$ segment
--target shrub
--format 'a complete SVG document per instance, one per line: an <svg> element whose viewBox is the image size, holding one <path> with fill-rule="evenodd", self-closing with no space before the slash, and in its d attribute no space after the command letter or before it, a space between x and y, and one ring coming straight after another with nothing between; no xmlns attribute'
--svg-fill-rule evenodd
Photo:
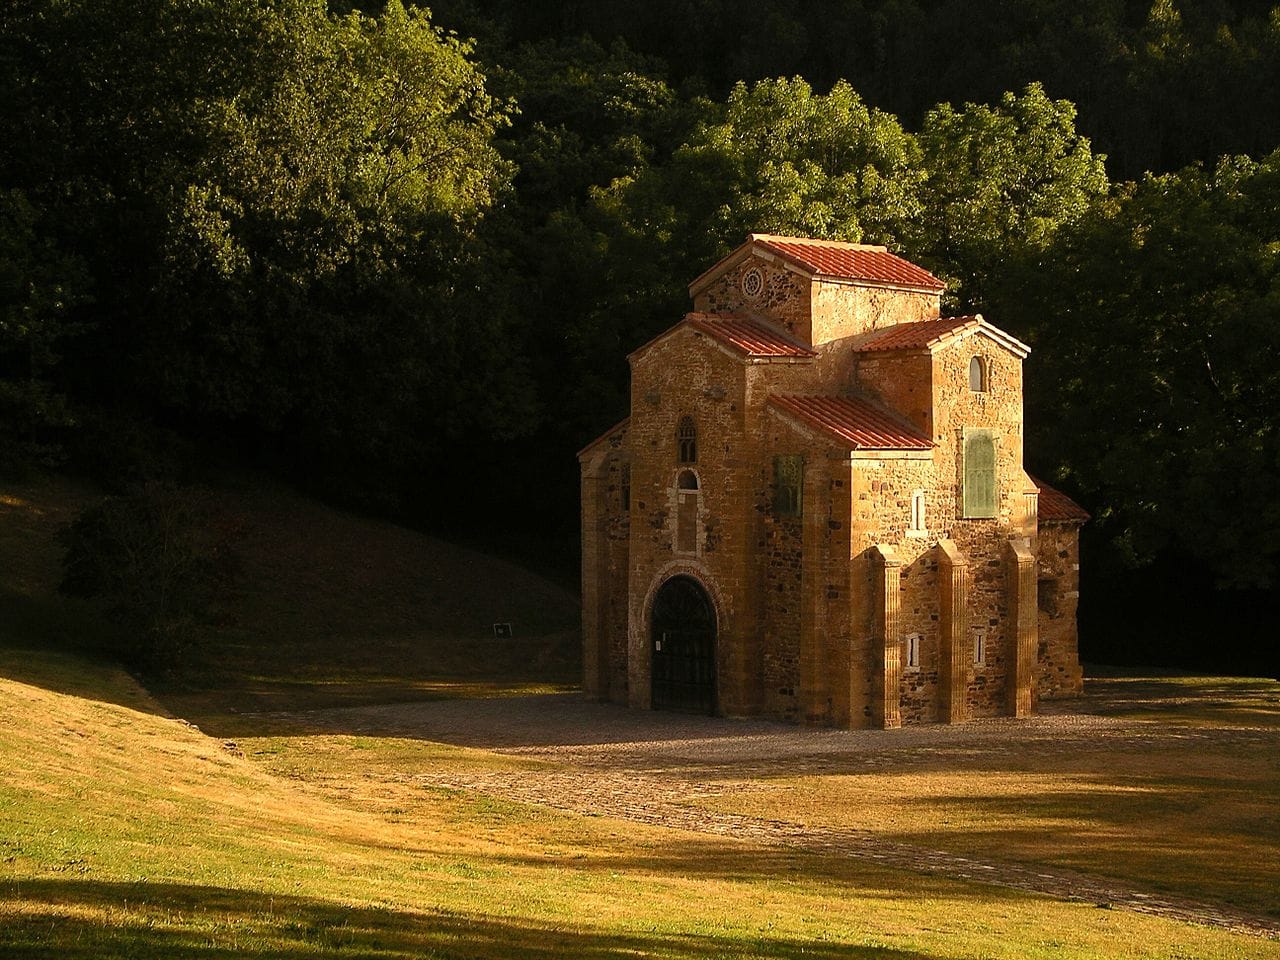
<svg viewBox="0 0 1280 960"><path fill-rule="evenodd" d="M207 513L191 490L160 482L150 482L125 495L110 497L85 510L62 532L66 549L60 590L68 595L102 600L111 619L123 628L115 653L132 664L150 667L171 666L189 641L194 627L205 618L216 595L235 572L234 556L227 543L213 532Z"/></svg>

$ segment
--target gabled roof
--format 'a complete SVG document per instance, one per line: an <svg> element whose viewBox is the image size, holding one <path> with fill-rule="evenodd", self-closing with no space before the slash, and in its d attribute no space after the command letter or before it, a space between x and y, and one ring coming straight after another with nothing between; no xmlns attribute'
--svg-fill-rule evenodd
<svg viewBox="0 0 1280 960"><path fill-rule="evenodd" d="M816 352L768 324L739 315L719 313L694 313L686 314L685 320L691 325L705 332L738 351L750 357L816 357Z"/></svg>
<svg viewBox="0 0 1280 960"><path fill-rule="evenodd" d="M694 295L716 276L754 251L779 258L795 269L813 278L848 280L936 293L944 289L945 284L926 270L889 252L886 247L836 241L753 233L748 236L747 241L690 283L689 294Z"/></svg>
<svg viewBox="0 0 1280 960"><path fill-rule="evenodd" d="M775 359L790 360L816 357L816 352L770 324L741 315L728 313L690 312L681 321L629 353L628 360L633 359L667 337L682 329L691 328L708 335L719 344L748 359L770 360Z"/></svg>
<svg viewBox="0 0 1280 960"><path fill-rule="evenodd" d="M864 399L829 396L770 395L768 403L855 450L931 450L934 444L915 428L884 408Z"/></svg>
<svg viewBox="0 0 1280 960"><path fill-rule="evenodd" d="M897 324L871 332L852 349L859 352L884 352L904 350L924 350L935 351L965 337L981 332L1022 359L1030 353L1029 346L988 322L980 314Z"/></svg>
<svg viewBox="0 0 1280 960"><path fill-rule="evenodd" d="M1043 521L1062 521L1083 523L1091 519L1090 514L1066 495L1033 476L1028 475L1039 490L1038 507L1038 518Z"/></svg>

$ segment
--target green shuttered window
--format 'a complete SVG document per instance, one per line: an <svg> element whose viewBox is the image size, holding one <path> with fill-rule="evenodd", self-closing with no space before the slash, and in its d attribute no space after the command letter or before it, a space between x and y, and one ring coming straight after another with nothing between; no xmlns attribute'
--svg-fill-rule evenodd
<svg viewBox="0 0 1280 960"><path fill-rule="evenodd" d="M963 458L963 517L968 518L993 518L997 516L998 490L996 479L996 439L994 431L982 428L965 428L963 436L964 449Z"/></svg>

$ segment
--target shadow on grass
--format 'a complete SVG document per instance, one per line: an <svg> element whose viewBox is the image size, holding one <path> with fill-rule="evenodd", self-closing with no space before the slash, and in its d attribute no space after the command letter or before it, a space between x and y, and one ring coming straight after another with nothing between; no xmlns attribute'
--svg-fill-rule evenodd
<svg viewBox="0 0 1280 960"><path fill-rule="evenodd" d="M1197 725L1212 725L1280 727L1280 682L1266 679L1192 676L1155 676L1143 675L1089 677L1085 683L1089 711L1102 715L1184 722Z"/></svg>
<svg viewBox="0 0 1280 960"><path fill-rule="evenodd" d="M519 918L445 912L422 912L347 906L330 901L216 887L167 884L42 880L0 886L0 950L5 957L80 960L114 958L245 958L329 956L355 958L577 958L603 960L636 956L698 958L731 956L783 959L804 957L819 960L925 960L923 954L889 948L770 938L715 936L677 931L613 932L581 923L541 923Z"/></svg>

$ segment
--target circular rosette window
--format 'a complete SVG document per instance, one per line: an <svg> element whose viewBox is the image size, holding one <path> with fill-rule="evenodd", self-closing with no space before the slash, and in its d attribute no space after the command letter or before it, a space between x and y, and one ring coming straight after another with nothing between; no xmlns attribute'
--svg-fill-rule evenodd
<svg viewBox="0 0 1280 960"><path fill-rule="evenodd" d="M740 282L742 292L749 298L756 299L764 293L764 278L762 272L759 268L751 268L743 273Z"/></svg>

